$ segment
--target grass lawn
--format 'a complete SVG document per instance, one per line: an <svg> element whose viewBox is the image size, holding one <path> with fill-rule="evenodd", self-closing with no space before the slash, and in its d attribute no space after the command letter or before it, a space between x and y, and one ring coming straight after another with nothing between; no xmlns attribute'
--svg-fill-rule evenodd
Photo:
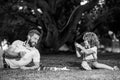
<svg viewBox="0 0 120 80"><path fill-rule="evenodd" d="M101 69L95 69L91 71L86 71L82 70L80 66L81 60L81 58L77 58L75 54L67 53L69 52L65 53L61 52L62 53L56 54L58 55L52 54L41 55L41 63L45 66L52 66L61 67L65 67L65 66L71 69L70 71L51 71L43 70L45 71L29 70L23 70L17 69L13 70L11 69L12 70L7 70L3 69L5 70L0 69L0 80L120 80L120 71L113 71ZM98 57L99 58L98 62L104 63L109 65L112 66L117 65L120 69L120 54L110 53L106 53L102 54L99 54Z"/></svg>

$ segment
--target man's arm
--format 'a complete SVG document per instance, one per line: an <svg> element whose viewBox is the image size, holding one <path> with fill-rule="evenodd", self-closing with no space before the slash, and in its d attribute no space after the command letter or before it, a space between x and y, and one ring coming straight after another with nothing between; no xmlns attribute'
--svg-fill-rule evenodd
<svg viewBox="0 0 120 80"><path fill-rule="evenodd" d="M33 56L33 58L34 66L30 67L22 66L21 69L34 69L39 68L40 64L40 55L39 51L36 50Z"/></svg>
<svg viewBox="0 0 120 80"><path fill-rule="evenodd" d="M39 68L39 64L41 63L37 62L33 64L35 64L35 65L31 67L29 67L23 66L19 68L26 70L27 69L34 69Z"/></svg>
<svg viewBox="0 0 120 80"><path fill-rule="evenodd" d="M28 65L31 61L31 59L24 57L21 58L21 59L17 61L17 60L14 59L14 63L18 66L21 67Z"/></svg>

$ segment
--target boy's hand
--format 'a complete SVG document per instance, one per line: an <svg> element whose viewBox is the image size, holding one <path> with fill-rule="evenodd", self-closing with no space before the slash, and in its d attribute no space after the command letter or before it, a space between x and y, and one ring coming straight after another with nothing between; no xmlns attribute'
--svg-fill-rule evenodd
<svg viewBox="0 0 120 80"><path fill-rule="evenodd" d="M76 42L75 41L75 46L79 48L81 48L81 44L80 44Z"/></svg>
<svg viewBox="0 0 120 80"><path fill-rule="evenodd" d="M78 47L80 45L76 42L75 41L75 46Z"/></svg>
<svg viewBox="0 0 120 80"><path fill-rule="evenodd" d="M76 53L77 57L81 57L79 46L80 45L76 42L75 41Z"/></svg>

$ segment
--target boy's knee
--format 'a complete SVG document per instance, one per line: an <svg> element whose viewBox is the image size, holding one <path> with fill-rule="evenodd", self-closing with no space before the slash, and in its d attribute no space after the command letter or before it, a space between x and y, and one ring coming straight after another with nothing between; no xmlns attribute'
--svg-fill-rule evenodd
<svg viewBox="0 0 120 80"><path fill-rule="evenodd" d="M92 70L88 63L85 61L84 60L81 64L82 68L84 68L86 70Z"/></svg>
<svg viewBox="0 0 120 80"><path fill-rule="evenodd" d="M101 63L95 62L93 64L94 67L98 68L100 64Z"/></svg>
<svg viewBox="0 0 120 80"><path fill-rule="evenodd" d="M94 62L91 64L96 65L98 64L98 62Z"/></svg>

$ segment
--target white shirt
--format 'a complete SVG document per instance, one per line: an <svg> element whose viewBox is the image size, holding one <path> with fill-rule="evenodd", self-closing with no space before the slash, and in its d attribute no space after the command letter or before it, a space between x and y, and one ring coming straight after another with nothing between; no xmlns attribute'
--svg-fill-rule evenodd
<svg viewBox="0 0 120 80"><path fill-rule="evenodd" d="M24 46L24 42L19 40L17 40L12 43L12 47L14 47L14 51L17 52L21 52L22 51L23 52L24 50L25 54L19 61L22 59L26 59L27 62L25 64L18 64L21 63L16 61L18 60L14 59L9 59L5 58L6 63L12 68L19 68L23 66L24 65L24 66L27 65L33 60L33 62L40 62L40 53L39 52L36 48L32 47L34 48L29 48Z"/></svg>
<svg viewBox="0 0 120 80"><path fill-rule="evenodd" d="M90 50L91 50L95 53L89 54L85 54L83 58L83 60L86 60L97 59L97 47L95 45L94 47L87 49Z"/></svg>

